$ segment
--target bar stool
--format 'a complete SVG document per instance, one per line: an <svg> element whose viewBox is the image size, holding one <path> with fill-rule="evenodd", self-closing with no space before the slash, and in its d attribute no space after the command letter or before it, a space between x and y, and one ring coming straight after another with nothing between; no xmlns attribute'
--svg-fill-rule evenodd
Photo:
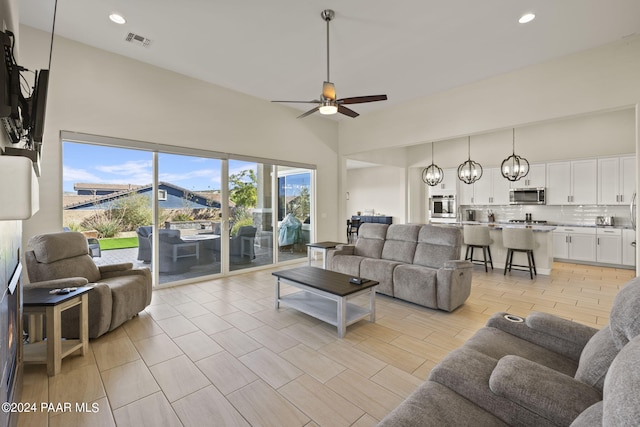
<svg viewBox="0 0 640 427"><path fill-rule="evenodd" d="M520 267L527 267L530 274L530 278L533 279L533 274L537 275L533 251L535 244L533 230L529 228L505 228L502 230L503 244L507 251L507 255L505 264L504 275L506 275L507 270L511 271L513 266ZM513 264L513 252L522 252L527 254L528 266ZM525 271L527 270L519 269Z"/></svg>
<svg viewBox="0 0 640 427"><path fill-rule="evenodd" d="M357 238L360 224L360 220L358 219L349 219L351 220L347 220L347 242L351 244L352 237L354 234Z"/></svg>
<svg viewBox="0 0 640 427"><path fill-rule="evenodd" d="M469 260L474 263L484 262L485 272L488 272L487 263L489 263L493 271L493 263L490 249L490 245L492 242L489 232L489 227L474 225L464 225L463 232L464 243L467 245L465 257L465 260ZM474 248L482 249L483 255L483 260L475 259L473 258Z"/></svg>

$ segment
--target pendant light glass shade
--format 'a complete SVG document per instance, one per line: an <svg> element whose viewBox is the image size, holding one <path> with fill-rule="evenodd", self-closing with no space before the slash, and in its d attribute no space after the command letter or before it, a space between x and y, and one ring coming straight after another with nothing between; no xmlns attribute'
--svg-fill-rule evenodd
<svg viewBox="0 0 640 427"><path fill-rule="evenodd" d="M468 144L469 156L468 160L464 162L458 166L458 176L459 180L467 184L471 184L479 180L482 176L483 170L482 166L478 163L471 160L470 155L470 136L468 139Z"/></svg>
<svg viewBox="0 0 640 427"><path fill-rule="evenodd" d="M433 159L433 150L434 142L431 146L432 156L432 163L426 168L422 172L422 179L427 185L431 186L435 186L442 182L444 174L441 168L434 164Z"/></svg>
<svg viewBox="0 0 640 427"><path fill-rule="evenodd" d="M528 174L529 170L529 162L524 158L515 154L515 129L513 129L512 155L503 160L501 167L501 172L503 177L510 181L517 181Z"/></svg>

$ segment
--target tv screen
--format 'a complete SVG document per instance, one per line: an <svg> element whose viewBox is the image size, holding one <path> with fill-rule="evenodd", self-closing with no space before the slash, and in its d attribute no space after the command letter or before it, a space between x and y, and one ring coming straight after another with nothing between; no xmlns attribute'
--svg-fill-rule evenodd
<svg viewBox="0 0 640 427"><path fill-rule="evenodd" d="M32 140L35 142L42 142L43 137L45 116L49 76L49 70L43 69L38 72L37 75L31 102L31 124L30 128Z"/></svg>

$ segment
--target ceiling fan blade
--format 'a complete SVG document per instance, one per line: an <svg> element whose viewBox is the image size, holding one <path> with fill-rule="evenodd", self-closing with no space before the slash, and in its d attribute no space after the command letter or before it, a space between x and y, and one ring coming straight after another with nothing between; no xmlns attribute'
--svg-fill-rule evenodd
<svg viewBox="0 0 640 427"><path fill-rule="evenodd" d="M327 99L335 100L336 98L335 87L333 83L326 81L324 82L323 83L323 89L322 96Z"/></svg>
<svg viewBox="0 0 640 427"><path fill-rule="evenodd" d="M319 110L320 107L318 106L304 113L297 117L298 118L303 118L310 115Z"/></svg>
<svg viewBox="0 0 640 427"><path fill-rule="evenodd" d="M356 112L342 105L338 105L338 112L353 118L354 118L360 115Z"/></svg>
<svg viewBox="0 0 640 427"><path fill-rule="evenodd" d="M290 101L284 100L286 101L278 100L273 100L270 102L281 103L311 103L320 104L320 101L318 100L306 101Z"/></svg>
<svg viewBox="0 0 640 427"><path fill-rule="evenodd" d="M337 100L336 102L342 104L354 104L381 101L387 100L387 95L374 95L370 96L364 96L345 98Z"/></svg>

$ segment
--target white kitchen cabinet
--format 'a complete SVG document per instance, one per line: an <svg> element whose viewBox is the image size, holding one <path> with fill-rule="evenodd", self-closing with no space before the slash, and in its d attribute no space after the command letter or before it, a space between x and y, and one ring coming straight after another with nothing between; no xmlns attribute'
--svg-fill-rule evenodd
<svg viewBox="0 0 640 427"><path fill-rule="evenodd" d="M635 190L635 157L630 156L625 157L603 158L598 159L598 204L608 205L630 204L633 193Z"/></svg>
<svg viewBox="0 0 640 427"><path fill-rule="evenodd" d="M443 179L441 183L433 187L429 186L429 195L456 195L457 184L459 180L458 181L457 174L457 169L453 168L449 169L443 169Z"/></svg>
<svg viewBox="0 0 640 427"><path fill-rule="evenodd" d="M597 245L596 261L600 263L615 264L622 264L622 229L606 228L598 228L596 233L597 239L596 243Z"/></svg>
<svg viewBox="0 0 640 427"><path fill-rule="evenodd" d="M527 188L546 187L546 164L531 164L527 175L519 180L511 183L511 188Z"/></svg>
<svg viewBox="0 0 640 427"><path fill-rule="evenodd" d="M472 205L474 202L474 184L467 184L461 181L458 188L458 205Z"/></svg>
<svg viewBox="0 0 640 427"><path fill-rule="evenodd" d="M597 159L582 160L565 162L555 162L547 164L547 204L552 205L573 205L596 204L597 200Z"/></svg>
<svg viewBox="0 0 640 427"><path fill-rule="evenodd" d="M636 241L636 234L635 230L631 229L623 229L622 232L622 264L629 266L636 266L636 246L631 244Z"/></svg>
<svg viewBox="0 0 640 427"><path fill-rule="evenodd" d="M554 254L554 258L558 258L572 260L590 262L596 262L597 258L596 251L597 243L596 229L585 227L559 227L553 232Z"/></svg>
<svg viewBox="0 0 640 427"><path fill-rule="evenodd" d="M473 204L478 205L505 205L509 204L509 195L510 181L503 177L499 168L485 168L482 177L472 185L473 187ZM460 184L464 185L468 184Z"/></svg>

